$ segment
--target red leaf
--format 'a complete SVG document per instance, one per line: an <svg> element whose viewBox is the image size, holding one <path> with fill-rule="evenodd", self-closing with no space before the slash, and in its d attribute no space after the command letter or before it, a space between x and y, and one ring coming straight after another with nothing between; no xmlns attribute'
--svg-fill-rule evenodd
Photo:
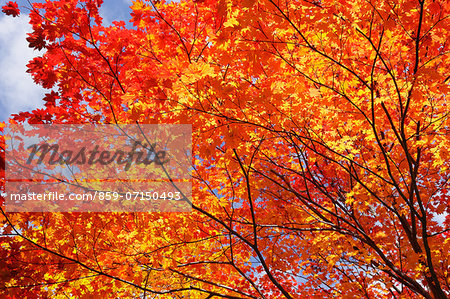
<svg viewBox="0 0 450 299"><path fill-rule="evenodd" d="M40 50L45 47L46 43L43 34L32 33L28 33L29 37L26 38L26 39L29 43L29 47L32 48L39 50Z"/></svg>
<svg viewBox="0 0 450 299"><path fill-rule="evenodd" d="M18 16L20 14L20 10L19 10L17 2L9 1L6 5L2 7L2 12L6 14L7 15L11 15L14 17Z"/></svg>
<svg viewBox="0 0 450 299"><path fill-rule="evenodd" d="M46 103L45 104L46 107L51 108L49 107L54 107L56 102L56 98L57 100L59 97L58 93L54 91L51 91L51 93L47 93L43 99Z"/></svg>

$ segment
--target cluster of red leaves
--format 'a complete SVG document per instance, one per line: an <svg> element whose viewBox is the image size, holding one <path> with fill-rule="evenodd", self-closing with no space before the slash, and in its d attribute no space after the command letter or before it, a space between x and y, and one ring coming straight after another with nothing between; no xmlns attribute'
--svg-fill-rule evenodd
<svg viewBox="0 0 450 299"><path fill-rule="evenodd" d="M29 43L29 47L34 49L36 50L40 50L44 48L46 44L45 38L42 32L36 32L32 33L28 33L27 32L28 36L26 39Z"/></svg>
<svg viewBox="0 0 450 299"><path fill-rule="evenodd" d="M2 12L6 14L7 15L11 15L14 17L18 16L20 13L20 9L19 11L18 5L16 2L10 1L7 4L2 7Z"/></svg>
<svg viewBox="0 0 450 299"><path fill-rule="evenodd" d="M389 1L311 1L235 0L133 1L130 30L124 21L114 21L111 26L102 26L98 0L57 0L35 2L29 16L33 30L26 39L32 49L46 49L26 65L35 82L50 90L43 99L45 108L13 115L10 122L55 123L192 124L195 174L192 185L193 213L117 213L57 213L45 215L31 213L1 214L0 227L4 226L0 240L0 297L32 297L66 292L75 297L134 297L151 292L181 297L274 298L354 298L447 298L449 293L449 162L447 84L449 44L447 40L449 4L438 0L433 2L401 0L393 7ZM434 220L435 215L448 215L445 224ZM13 225L20 229L12 237Z"/></svg>

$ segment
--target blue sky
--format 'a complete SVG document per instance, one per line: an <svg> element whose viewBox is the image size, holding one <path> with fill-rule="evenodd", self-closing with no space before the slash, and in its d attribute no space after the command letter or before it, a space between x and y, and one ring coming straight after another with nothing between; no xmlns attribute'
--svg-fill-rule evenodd
<svg viewBox="0 0 450 299"><path fill-rule="evenodd" d="M28 23L28 10L29 4L27 0L16 0L22 13L17 17L8 16L0 12L0 117L0 121L4 121L8 119L10 115L22 111L28 111L43 106L42 98L47 91L34 83L30 75L26 71L26 65L30 59L43 54L38 51L30 49L26 40L26 33L31 31L31 27ZM105 24L110 24L114 20L128 20L130 10L131 0L105 0L100 11ZM4 0L0 0L1 6L5 5L9 1Z"/></svg>

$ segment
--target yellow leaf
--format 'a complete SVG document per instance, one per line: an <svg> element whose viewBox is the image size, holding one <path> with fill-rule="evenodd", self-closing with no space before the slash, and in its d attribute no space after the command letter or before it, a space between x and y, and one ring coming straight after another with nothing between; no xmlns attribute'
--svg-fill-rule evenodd
<svg viewBox="0 0 450 299"><path fill-rule="evenodd" d="M236 18L232 17L234 18L229 18L224 24L224 26L225 28L230 27L235 27L240 24L239 23Z"/></svg>

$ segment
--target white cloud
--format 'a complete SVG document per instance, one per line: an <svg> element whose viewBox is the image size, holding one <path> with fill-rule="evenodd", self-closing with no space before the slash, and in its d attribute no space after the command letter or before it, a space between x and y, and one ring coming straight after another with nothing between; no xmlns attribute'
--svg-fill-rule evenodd
<svg viewBox="0 0 450 299"><path fill-rule="evenodd" d="M27 37L26 33L31 31L31 27L28 23L29 18L26 14L22 14L17 19L10 16L1 15L0 18L0 115L0 121L6 120L11 113L17 113L21 111L28 111L42 106L42 99L46 90L34 83L30 75L26 73L28 61L39 54L39 51L34 51L28 47Z"/></svg>

